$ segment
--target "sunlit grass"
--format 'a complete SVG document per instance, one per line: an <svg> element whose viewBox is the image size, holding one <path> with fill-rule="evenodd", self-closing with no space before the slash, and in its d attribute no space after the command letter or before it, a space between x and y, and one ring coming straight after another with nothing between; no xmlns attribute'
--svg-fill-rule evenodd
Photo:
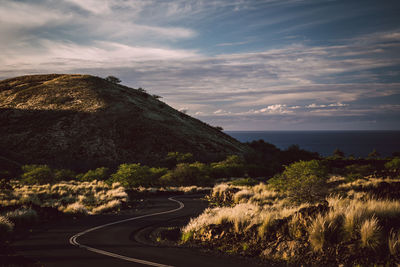
<svg viewBox="0 0 400 267"><path fill-rule="evenodd" d="M296 246L302 244L299 249L309 248L309 253L322 254L331 253L342 246L353 246L354 250L347 253L357 253L357 249L362 249L375 256L379 253L388 253L400 257L400 200L393 198L380 198L376 193L381 193L377 189L383 185L387 188L400 182L399 180L368 177L351 182L340 176L330 177L327 184L331 194L319 203L294 203L287 199L285 193L272 190L268 185L261 183L254 186L237 186L227 183L223 183L214 187L210 197L218 206L209 208L196 218L192 218L188 225L182 228L183 240L187 242L191 240L217 242L221 242L226 249L235 251L243 249L230 239L251 242L255 246L260 248L260 256L266 254L271 255L275 250L267 247L276 242L286 242L288 246L296 250ZM273 258L286 260L290 258L287 254L275 251ZM225 234L221 240L221 233Z"/></svg>
<svg viewBox="0 0 400 267"><path fill-rule="evenodd" d="M43 207L52 207L66 213L93 214L116 209L129 199L124 187L117 183L109 185L101 181L83 182L72 181L66 182L62 182L52 185L48 184L42 185L25 185L15 181L11 181L12 189L2 193L0 203L3 207L12 206L19 206L33 204Z"/></svg>

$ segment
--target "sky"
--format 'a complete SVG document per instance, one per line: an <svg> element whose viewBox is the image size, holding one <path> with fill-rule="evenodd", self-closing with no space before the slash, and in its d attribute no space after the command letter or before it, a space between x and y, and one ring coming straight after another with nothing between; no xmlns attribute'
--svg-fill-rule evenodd
<svg viewBox="0 0 400 267"><path fill-rule="evenodd" d="M0 0L0 79L30 74L51 73L81 73L104 77L112 75L121 79L123 84L134 88L143 87L150 93L162 96L162 100L173 107L214 126L220 126L227 130L400 130L400 0L157 0L45 0L23 1Z"/></svg>

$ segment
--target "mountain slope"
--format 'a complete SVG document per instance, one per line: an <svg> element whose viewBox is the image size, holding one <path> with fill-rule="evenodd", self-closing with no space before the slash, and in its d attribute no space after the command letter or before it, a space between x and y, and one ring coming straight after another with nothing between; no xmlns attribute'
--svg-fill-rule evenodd
<svg viewBox="0 0 400 267"><path fill-rule="evenodd" d="M86 75L73 75L51 74L24 76L0 81L0 156L24 163L47 163L59 166L74 168L86 168L106 165L111 166L127 162L158 163L169 151L192 152L197 160L214 160L232 154L242 154L249 150L246 146L215 128L174 109L145 92L109 82L97 77Z"/></svg>

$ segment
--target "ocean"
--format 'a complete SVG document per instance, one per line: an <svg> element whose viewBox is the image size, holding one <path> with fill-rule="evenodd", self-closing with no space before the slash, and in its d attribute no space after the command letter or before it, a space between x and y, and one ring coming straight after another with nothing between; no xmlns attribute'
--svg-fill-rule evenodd
<svg viewBox="0 0 400 267"><path fill-rule="evenodd" d="M242 142L250 142L256 140L262 139L266 142L270 143L281 149L285 149L293 144L297 144L301 148L309 151L316 152L323 156L327 156L332 155L333 151L337 148L344 152L346 156L353 155L356 157L366 157L374 148L382 157L391 156L393 152L400 152L400 131L224 131L229 135Z"/></svg>

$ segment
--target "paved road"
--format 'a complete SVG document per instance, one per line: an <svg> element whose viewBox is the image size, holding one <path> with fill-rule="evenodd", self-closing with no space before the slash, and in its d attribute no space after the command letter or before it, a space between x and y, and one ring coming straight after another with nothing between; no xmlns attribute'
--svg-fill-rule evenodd
<svg viewBox="0 0 400 267"><path fill-rule="evenodd" d="M184 207L174 212L139 218L108 226L88 232L77 237L76 234L97 226L137 217L180 208L180 204L165 197L157 197L146 200L146 204L140 209L124 215L106 215L90 216L74 220L66 220L50 225L44 230L36 232L26 239L15 242L14 247L20 255L37 260L46 266L94 266L98 267L105 266L148 266L152 263L168 266L187 266L194 267L215 266L222 267L227 266L231 267L240 266L259 266L242 259L225 256L213 255L195 249L161 246L155 246L145 241L142 237L144 230L175 218L189 218L197 215L208 206L197 197L181 196L174 198L180 202L184 203ZM143 260L145 264L129 261L129 259L136 259ZM85 247L79 247L70 243L70 238L72 243L79 243ZM87 249L87 247L93 248L94 252ZM100 252L107 252L102 254L95 252ZM111 255L102 255L107 253Z"/></svg>

